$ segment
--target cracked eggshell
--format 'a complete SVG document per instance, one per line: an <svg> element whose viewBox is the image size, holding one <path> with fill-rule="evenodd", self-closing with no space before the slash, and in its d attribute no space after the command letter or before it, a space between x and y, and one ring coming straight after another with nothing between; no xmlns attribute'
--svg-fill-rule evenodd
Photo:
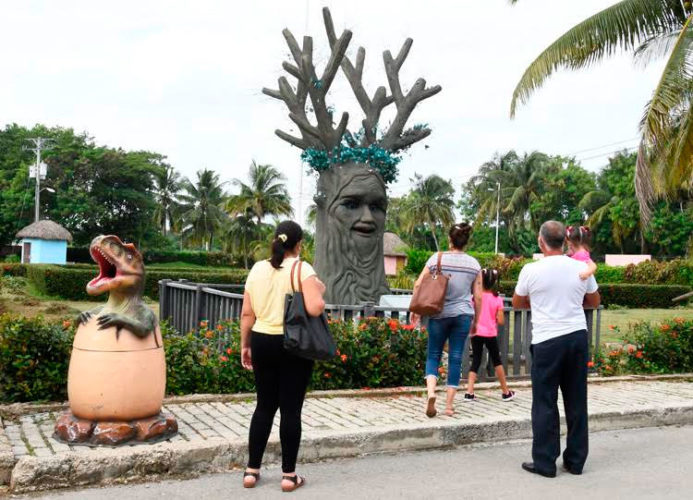
<svg viewBox="0 0 693 500"><path fill-rule="evenodd" d="M126 329L121 329L117 339L115 326L99 330L95 317L78 327L75 336L68 374L68 395L71 410L76 417L99 421L124 421L150 417L160 412L165 392L166 376L165 358L160 330L158 325L155 332L141 339Z"/></svg>

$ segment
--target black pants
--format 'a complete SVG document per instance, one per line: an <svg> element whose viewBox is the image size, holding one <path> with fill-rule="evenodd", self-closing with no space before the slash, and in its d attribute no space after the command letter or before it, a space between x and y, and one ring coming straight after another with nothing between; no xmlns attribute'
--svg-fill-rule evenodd
<svg viewBox="0 0 693 500"><path fill-rule="evenodd" d="M481 362L484 344L486 346L492 361L494 368L502 364L498 344L497 337L487 337L476 335L471 337L472 349L472 363L470 369L471 372L478 373Z"/></svg>
<svg viewBox="0 0 693 500"><path fill-rule="evenodd" d="M251 421L249 432L249 455L248 468L259 469L270 433L276 411L280 409L280 438L282 453L282 468L284 473L294 472L301 438L301 413L307 386L311 377L313 362L288 353L283 346L283 335L270 335L251 332L251 354L257 394L257 405Z"/></svg>
<svg viewBox="0 0 693 500"><path fill-rule="evenodd" d="M581 330L532 345L532 426L533 436L532 457L537 470L550 473L556 470L556 460L560 454L560 424L557 400L559 386L563 397L567 426L567 444L563 456L563 463L574 471L581 471L588 455L587 373L588 351L587 331Z"/></svg>

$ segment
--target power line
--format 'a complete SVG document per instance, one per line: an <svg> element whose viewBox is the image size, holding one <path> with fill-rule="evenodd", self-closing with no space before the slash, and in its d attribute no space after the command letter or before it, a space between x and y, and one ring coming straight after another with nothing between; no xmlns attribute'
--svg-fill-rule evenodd
<svg viewBox="0 0 693 500"><path fill-rule="evenodd" d="M622 148L620 149L611 151L588 157L582 158L577 158L578 161L584 161L592 159L601 158L599 157L607 156L618 153L624 151L630 152L636 150L638 146L634 146L632 147Z"/></svg>
<svg viewBox="0 0 693 500"><path fill-rule="evenodd" d="M637 136L630 139L623 140L608 144L597 147L590 148L571 153L565 156L572 156L587 152L595 151L601 149L633 141L639 138Z"/></svg>

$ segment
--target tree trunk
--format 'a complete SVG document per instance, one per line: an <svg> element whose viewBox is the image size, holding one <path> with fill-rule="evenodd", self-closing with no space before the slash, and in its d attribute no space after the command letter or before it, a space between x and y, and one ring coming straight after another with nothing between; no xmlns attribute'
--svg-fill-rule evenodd
<svg viewBox="0 0 693 500"><path fill-rule="evenodd" d="M438 251L439 253L440 249L438 241L436 234L436 227L434 223L429 222L430 228L431 226L431 231L436 249L437 253Z"/></svg>
<svg viewBox="0 0 693 500"><path fill-rule="evenodd" d="M315 264L316 273L326 286L325 301L330 304L357 305L367 302L378 303L381 295L390 293L385 277L383 249L383 238L387 201L385 184L381 176L366 165L349 163L333 167L320 173L315 200L317 206Z"/></svg>

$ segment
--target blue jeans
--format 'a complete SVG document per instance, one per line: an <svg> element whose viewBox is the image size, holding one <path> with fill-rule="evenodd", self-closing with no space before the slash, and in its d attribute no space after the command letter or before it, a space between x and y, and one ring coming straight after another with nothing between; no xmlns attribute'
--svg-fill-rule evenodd
<svg viewBox="0 0 693 500"><path fill-rule="evenodd" d="M463 353L466 339L469 333L473 316L465 314L447 318L430 319L428 326L428 341L425 377L432 376L438 377L438 370L445 342L448 341L448 371L447 386L456 388L459 386Z"/></svg>

